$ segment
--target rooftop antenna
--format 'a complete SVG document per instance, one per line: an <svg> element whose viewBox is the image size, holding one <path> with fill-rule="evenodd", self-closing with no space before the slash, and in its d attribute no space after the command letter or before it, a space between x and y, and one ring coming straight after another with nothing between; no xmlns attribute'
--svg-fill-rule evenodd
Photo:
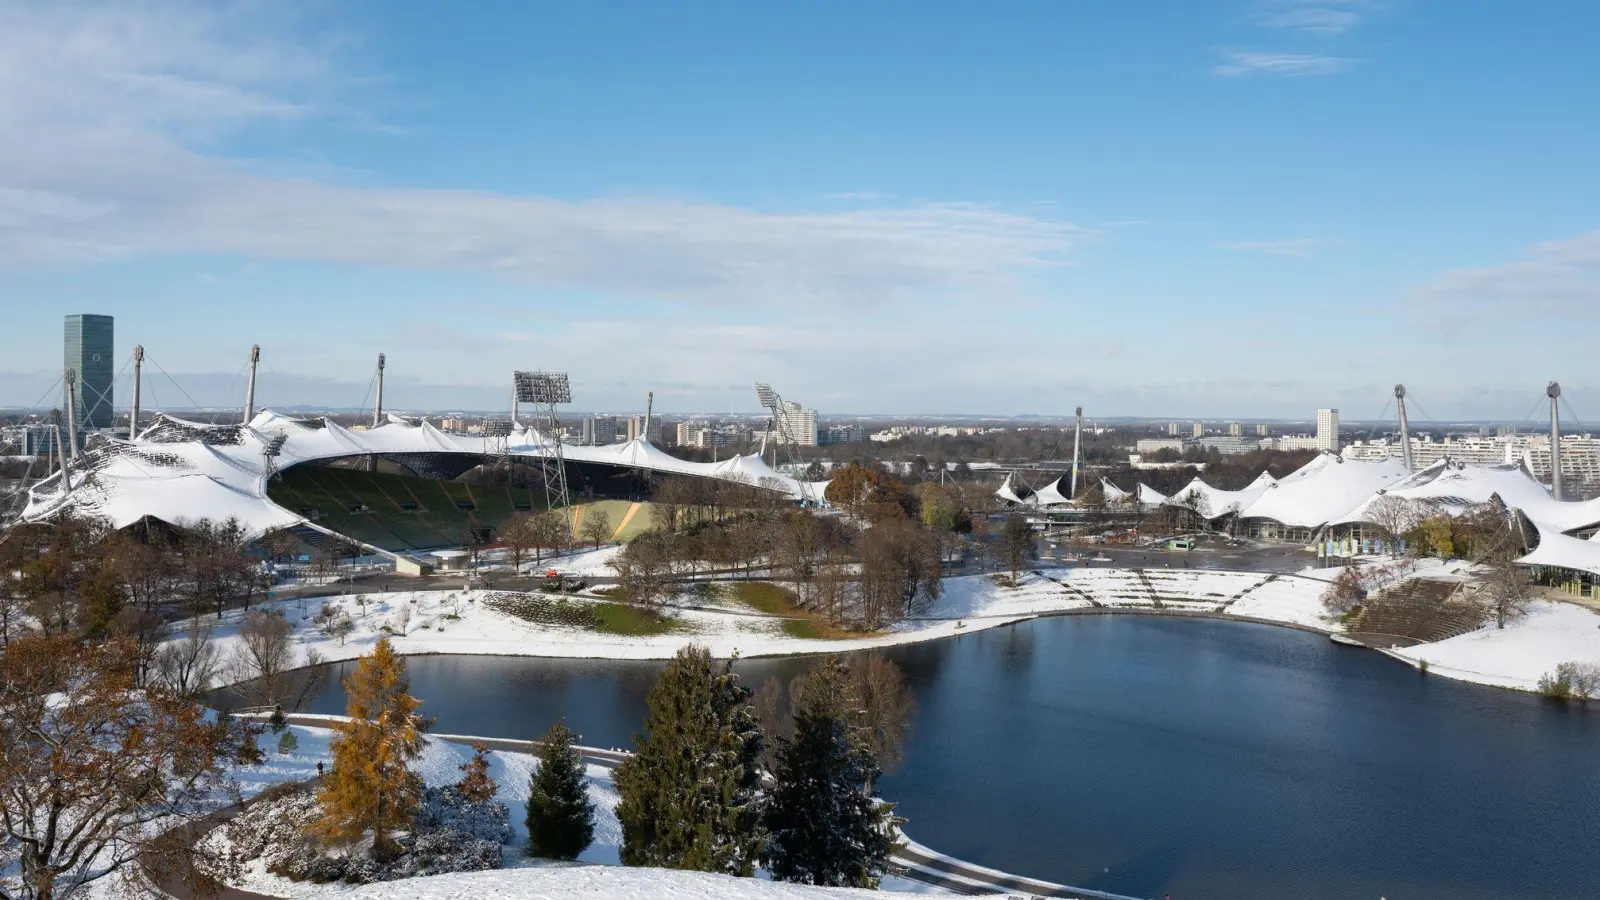
<svg viewBox="0 0 1600 900"><path fill-rule="evenodd" d="M1409 426L1405 402L1406 390L1404 384L1397 384L1394 388L1394 396L1398 411L1400 435L1404 465L1408 472L1415 472L1412 448L1409 435Z"/></svg>
<svg viewBox="0 0 1600 900"><path fill-rule="evenodd" d="M1562 392L1559 383L1551 380L1547 386L1546 393L1550 401L1551 435L1552 495L1555 500L1559 501L1563 500L1563 478L1561 469L1560 440L1559 401Z"/></svg>
<svg viewBox="0 0 1600 900"><path fill-rule="evenodd" d="M141 409L142 367L144 356L144 350L142 345L135 345L133 349L133 374L132 397L129 424L129 441L137 438L137 427Z"/></svg>
<svg viewBox="0 0 1600 900"><path fill-rule="evenodd" d="M245 406L244 411L244 423L247 424L253 420L255 412L255 393L258 365L260 357L260 345L252 345L249 356L249 371Z"/></svg>
<svg viewBox="0 0 1600 900"><path fill-rule="evenodd" d="M77 404L77 378L75 369L69 367L65 369L63 379L66 398L67 431L69 458L75 461L78 455L78 446L76 410ZM62 470L65 471L65 463Z"/></svg>

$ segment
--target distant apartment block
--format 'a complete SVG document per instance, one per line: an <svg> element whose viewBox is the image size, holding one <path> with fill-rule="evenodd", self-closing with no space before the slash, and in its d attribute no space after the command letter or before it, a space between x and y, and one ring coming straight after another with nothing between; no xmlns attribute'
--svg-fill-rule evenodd
<svg viewBox="0 0 1600 900"><path fill-rule="evenodd" d="M1340 449L1339 434L1339 413L1337 409L1324 408L1317 410L1316 419L1316 434L1317 444L1316 449L1337 453Z"/></svg>

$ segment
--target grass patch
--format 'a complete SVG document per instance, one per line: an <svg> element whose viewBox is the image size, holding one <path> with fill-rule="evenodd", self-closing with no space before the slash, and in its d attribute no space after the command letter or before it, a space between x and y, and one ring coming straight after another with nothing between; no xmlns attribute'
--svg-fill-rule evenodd
<svg viewBox="0 0 1600 900"><path fill-rule="evenodd" d="M683 632L686 626L680 621L640 607L616 603L604 602L591 607L597 623L595 627L599 632L631 636L655 636Z"/></svg>
<svg viewBox="0 0 1600 900"><path fill-rule="evenodd" d="M840 640L872 636L872 632L859 632L835 625L799 605L797 596L790 590L768 582L736 582L719 584L726 597L767 615L792 617L782 623L782 630L789 637L811 640Z"/></svg>
<svg viewBox="0 0 1600 900"><path fill-rule="evenodd" d="M754 582L747 581L719 585L732 600L743 604L763 613L771 615L808 615L799 605L797 596L792 592L769 582Z"/></svg>

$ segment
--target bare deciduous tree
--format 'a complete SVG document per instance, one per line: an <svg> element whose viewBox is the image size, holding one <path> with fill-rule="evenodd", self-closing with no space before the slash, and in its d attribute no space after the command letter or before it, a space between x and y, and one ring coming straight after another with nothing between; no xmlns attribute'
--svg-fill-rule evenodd
<svg viewBox="0 0 1600 900"><path fill-rule="evenodd" d="M308 649L298 660L294 652L293 629L281 613L257 610L246 614L239 630L239 639L229 664L229 678L234 684L234 691L244 696L251 705L296 708L310 696L325 675L320 654Z"/></svg>
<svg viewBox="0 0 1600 900"><path fill-rule="evenodd" d="M64 900L79 895L91 879L108 874L132 874L129 864L143 856L146 865L191 878L199 851L192 840L161 841L165 827L197 820L229 785L224 776L225 765L242 755L242 729L211 723L200 705L153 685L136 694L137 646L125 637L86 647L69 636L39 636L15 640L0 656L0 880L0 897L33 900Z"/></svg>
<svg viewBox="0 0 1600 900"><path fill-rule="evenodd" d="M611 540L615 530L609 516L605 510L591 506L585 513L584 520L581 527L583 539L592 543L597 550L604 543Z"/></svg>
<svg viewBox="0 0 1600 900"><path fill-rule="evenodd" d="M1415 528L1426 515L1426 511L1418 504L1408 499L1385 493L1379 496L1370 503L1363 514L1363 519L1378 527L1391 542L1391 556L1405 534Z"/></svg>
<svg viewBox="0 0 1600 900"><path fill-rule="evenodd" d="M152 660L150 680L177 697L194 697L206 688L220 672L222 662L219 649L213 639L212 627L197 617L190 619L183 638L160 645Z"/></svg>
<svg viewBox="0 0 1600 900"><path fill-rule="evenodd" d="M516 512L500 526L498 535L501 543L506 547L515 571L520 572L527 551L535 546L537 541L532 515L525 512Z"/></svg>

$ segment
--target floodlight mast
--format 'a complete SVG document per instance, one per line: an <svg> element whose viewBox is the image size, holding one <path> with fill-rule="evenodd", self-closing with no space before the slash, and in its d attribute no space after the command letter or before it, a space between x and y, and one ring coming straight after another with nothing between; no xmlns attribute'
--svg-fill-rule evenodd
<svg viewBox="0 0 1600 900"><path fill-rule="evenodd" d="M287 440L287 433L280 433L273 436L264 444L262 449L264 480L270 480L277 471L276 462Z"/></svg>
<svg viewBox="0 0 1600 900"><path fill-rule="evenodd" d="M565 470L563 446L559 434L558 405L572 403L570 379L566 372L516 371L513 376L513 422L521 403L533 404L537 411L533 431L539 442L538 457L548 505L553 509L559 508L571 532L572 514Z"/></svg>
<svg viewBox="0 0 1600 900"><path fill-rule="evenodd" d="M778 446L782 447L789 462L797 468L800 458L797 439L790 433L786 418L779 416L784 404L780 394L772 388L769 383L757 382L755 388L760 405L770 412L768 434L777 438L773 451L773 469L777 469ZM802 502L809 505L814 501L809 483L802 477L794 477Z"/></svg>

